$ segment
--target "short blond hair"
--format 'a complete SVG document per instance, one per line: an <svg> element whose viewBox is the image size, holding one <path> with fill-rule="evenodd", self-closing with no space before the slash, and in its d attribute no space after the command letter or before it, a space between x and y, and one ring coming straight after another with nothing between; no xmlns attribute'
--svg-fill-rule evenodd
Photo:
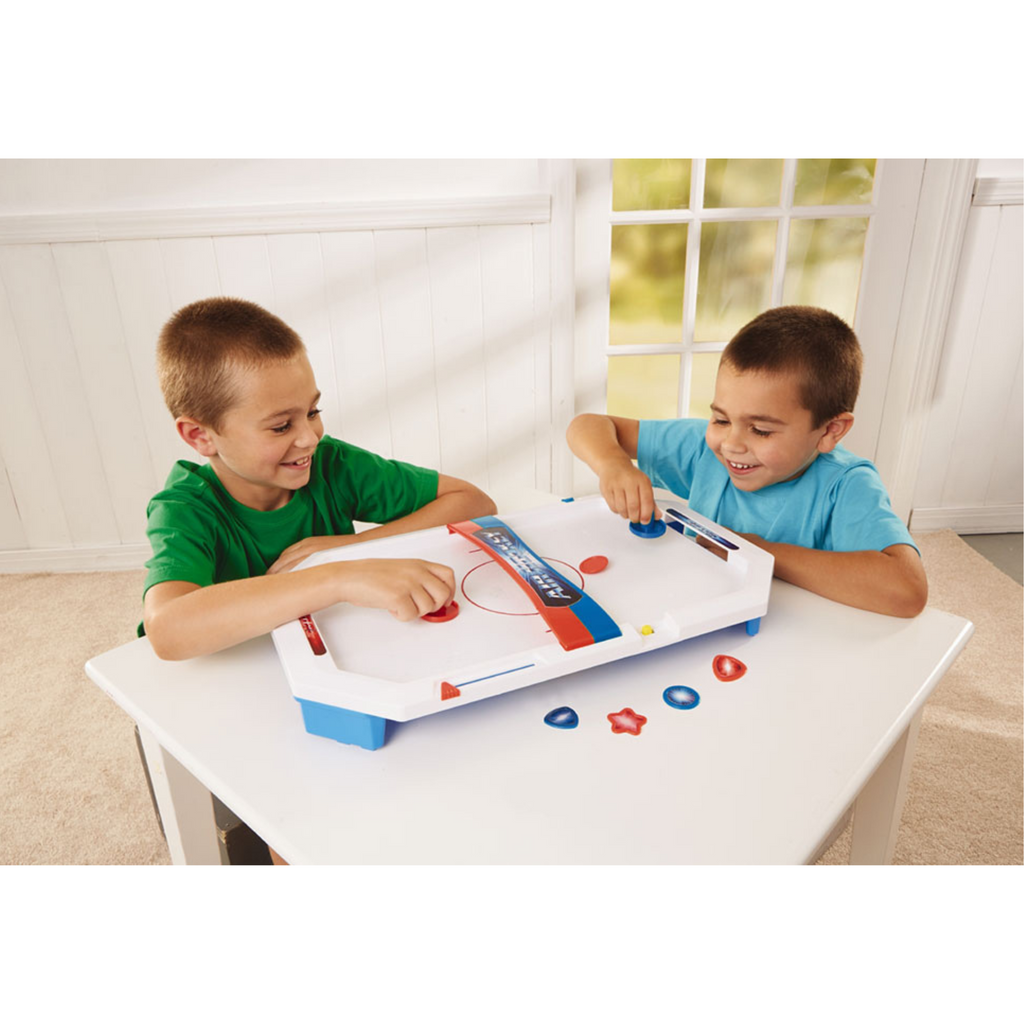
<svg viewBox="0 0 1024 1024"><path fill-rule="evenodd" d="M225 414L238 399L238 369L262 366L271 362L287 360L306 350L299 335L278 317L252 302L237 298L215 297L193 302L175 312L160 331L157 348L157 369L160 386L167 406L174 417L187 416L215 430L220 429Z"/></svg>

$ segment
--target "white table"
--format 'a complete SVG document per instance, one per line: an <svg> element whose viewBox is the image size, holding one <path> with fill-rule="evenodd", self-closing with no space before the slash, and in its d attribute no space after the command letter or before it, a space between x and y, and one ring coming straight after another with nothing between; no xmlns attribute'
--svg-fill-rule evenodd
<svg viewBox="0 0 1024 1024"><path fill-rule="evenodd" d="M92 659L85 670L139 725L173 862L220 864L210 793L214 793L292 864L567 863L571 864L806 863L855 800L853 863L885 863L891 861L923 703L974 631L970 622L932 609L910 621L857 611L775 580L768 612L754 638L740 626L390 728L386 745L373 752L307 734L269 637L260 638L215 655L180 663L160 662L144 638ZM640 735L613 734L606 715L628 706L649 718ZM674 710L661 699L664 688L678 683L697 689L702 701L693 710ZM710 668L717 654L733 654L749 666L743 679L719 683ZM543 715L564 704L576 709L580 727L565 732L544 724Z"/></svg>

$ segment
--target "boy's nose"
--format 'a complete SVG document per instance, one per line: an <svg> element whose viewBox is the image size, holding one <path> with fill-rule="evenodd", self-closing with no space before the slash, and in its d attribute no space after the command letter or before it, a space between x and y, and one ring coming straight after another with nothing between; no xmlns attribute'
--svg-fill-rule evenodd
<svg viewBox="0 0 1024 1024"><path fill-rule="evenodd" d="M732 429L726 436L722 443L722 448L730 451L737 452L745 451L746 446L743 441L741 434Z"/></svg>
<svg viewBox="0 0 1024 1024"><path fill-rule="evenodd" d="M312 423L307 421L305 424L305 430L301 432L301 436L296 442L297 447L308 448L315 447L319 440L319 436L316 431Z"/></svg>

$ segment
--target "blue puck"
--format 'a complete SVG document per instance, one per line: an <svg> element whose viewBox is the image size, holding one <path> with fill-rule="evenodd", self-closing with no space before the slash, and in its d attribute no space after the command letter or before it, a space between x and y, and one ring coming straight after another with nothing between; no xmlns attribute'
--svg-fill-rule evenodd
<svg viewBox="0 0 1024 1024"><path fill-rule="evenodd" d="M576 728L579 721L577 713L571 707L561 707L553 710L544 717L544 722L553 727L560 729L569 729Z"/></svg>
<svg viewBox="0 0 1024 1024"><path fill-rule="evenodd" d="M665 688L663 695L664 702L675 709L688 710L697 706L700 701L700 696L696 691L689 687L678 685Z"/></svg>
<svg viewBox="0 0 1024 1024"><path fill-rule="evenodd" d="M637 536L648 539L660 537L666 532L666 526L663 520L656 519L652 517L651 521L647 523L629 523L629 528L632 533Z"/></svg>

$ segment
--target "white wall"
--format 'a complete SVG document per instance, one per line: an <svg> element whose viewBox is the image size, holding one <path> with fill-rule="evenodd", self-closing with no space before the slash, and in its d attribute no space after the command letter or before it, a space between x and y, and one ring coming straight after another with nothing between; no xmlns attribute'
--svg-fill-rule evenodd
<svg viewBox="0 0 1024 1024"><path fill-rule="evenodd" d="M153 350L158 329L175 308L205 294L234 294L252 298L284 316L305 337L324 395L328 430L385 454L431 465L489 488L537 487L570 493L572 469L563 434L573 410L573 204L578 201L566 161L0 161L0 572L139 565L145 558L145 506L175 458L193 456L175 436L153 374ZM916 493L914 528L957 525L964 508L994 529L1021 529L1021 211L1019 162L1015 202L1003 162L981 162L984 202L973 211Z"/></svg>
<svg viewBox="0 0 1024 1024"><path fill-rule="evenodd" d="M227 294L250 298L273 310L300 331L321 387L327 431L373 450L471 480L486 489L551 488L556 415L551 382L552 348L565 333L551 332L551 201L539 187L552 168L537 161L85 161L7 161L0 166L0 314L0 569L15 571L138 565L146 558L145 508L175 459L196 457L177 437L156 383L154 360L156 333L175 309L202 296Z"/></svg>
<svg viewBox="0 0 1024 1024"><path fill-rule="evenodd" d="M1022 404L1022 351L1024 344L1022 297L1024 234L1024 164L1020 161L981 161L951 309L915 493L911 527L916 530L951 528L963 532L1020 532L1024 526L1024 408Z"/></svg>

